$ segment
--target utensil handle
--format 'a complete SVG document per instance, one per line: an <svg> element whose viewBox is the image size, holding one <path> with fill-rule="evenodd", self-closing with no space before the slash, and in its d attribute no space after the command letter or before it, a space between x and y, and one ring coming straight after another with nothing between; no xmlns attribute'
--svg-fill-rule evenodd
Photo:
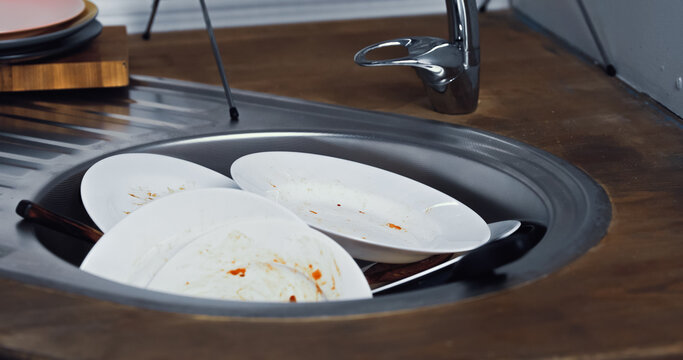
<svg viewBox="0 0 683 360"><path fill-rule="evenodd" d="M21 200L16 207L16 213L24 219L40 224L57 231L74 236L80 239L95 243L103 236L102 232L90 226L64 216L59 215L36 204L28 200Z"/></svg>
<svg viewBox="0 0 683 360"><path fill-rule="evenodd" d="M437 254L420 261L406 264L395 264L377 263L364 272L367 281L372 286L379 284L388 283L403 279L431 268L440 264L450 259L454 255L449 253L447 254Z"/></svg>
<svg viewBox="0 0 683 360"><path fill-rule="evenodd" d="M398 285L375 289L372 295L377 296L387 295L412 290L422 289L458 281L478 281L495 274L495 270L502 266L513 262L527 254L533 247L541 241L546 231L546 227L540 224L528 221L522 221L522 225L512 234L505 238L487 243L458 258L451 260L452 264L444 268L415 279Z"/></svg>

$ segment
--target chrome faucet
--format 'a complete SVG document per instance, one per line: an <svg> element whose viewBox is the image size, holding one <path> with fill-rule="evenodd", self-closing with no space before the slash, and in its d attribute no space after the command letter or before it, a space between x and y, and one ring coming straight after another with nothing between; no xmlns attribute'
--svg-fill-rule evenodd
<svg viewBox="0 0 683 360"><path fill-rule="evenodd" d="M389 40L371 45L359 51L354 58L355 62L362 66L409 66L414 67L418 77L422 80L432 105L437 112L449 114L463 114L473 112L477 106L479 90L479 66L480 60L479 35L476 0L446 0L449 31L449 41L440 38L430 37L412 37ZM373 50L391 46L404 46L408 51L408 56L399 58L380 60L367 60L366 55Z"/></svg>

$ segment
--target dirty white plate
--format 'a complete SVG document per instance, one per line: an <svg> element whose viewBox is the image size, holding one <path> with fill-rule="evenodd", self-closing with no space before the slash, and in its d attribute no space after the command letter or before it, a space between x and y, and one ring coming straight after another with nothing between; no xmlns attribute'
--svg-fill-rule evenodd
<svg viewBox="0 0 683 360"><path fill-rule="evenodd" d="M201 236L183 248L160 269L148 285L147 289L189 296L245 301L309 302L371 298L370 288L362 273L350 255L339 245L324 234L299 223L280 219L266 221L255 219L241 222L233 222Z"/></svg>
<svg viewBox="0 0 683 360"><path fill-rule="evenodd" d="M362 273L349 254L331 239L309 227L292 212L257 195L234 189L211 188L182 192L154 201L125 218L104 235L91 250L81 265L82 270L106 279L142 288L189 296L239 300L268 301L311 301L371 298L370 289Z"/></svg>
<svg viewBox="0 0 683 360"><path fill-rule="evenodd" d="M404 263L417 261L434 254L466 251L475 248L488 240L490 233L488 226L478 214L452 197L416 181L388 171L352 161L314 154L291 152L263 152L243 156L232 164L231 175L242 189L264 196L290 209L310 225L323 231L337 241L356 259L390 263Z"/></svg>
<svg viewBox="0 0 683 360"><path fill-rule="evenodd" d="M146 204L170 194L193 189L215 187L238 188L235 182L226 176L207 168L191 162L167 156L142 153L127 153L108 157L97 162L88 169L81 182L81 195L84 206L89 215L102 232L107 232L117 223L129 214Z"/></svg>

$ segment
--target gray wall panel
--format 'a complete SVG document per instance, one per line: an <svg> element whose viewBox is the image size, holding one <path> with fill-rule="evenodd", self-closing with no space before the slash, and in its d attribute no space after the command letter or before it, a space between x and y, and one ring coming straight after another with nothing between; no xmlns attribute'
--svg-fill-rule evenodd
<svg viewBox="0 0 683 360"><path fill-rule="evenodd" d="M584 0L587 9L608 56L618 71L618 77L639 91L646 93L678 115L683 117L683 89L676 86L678 81L683 88L683 22L680 18L683 14L683 0ZM575 0L512 0L513 7L594 59L601 60L600 56Z"/></svg>

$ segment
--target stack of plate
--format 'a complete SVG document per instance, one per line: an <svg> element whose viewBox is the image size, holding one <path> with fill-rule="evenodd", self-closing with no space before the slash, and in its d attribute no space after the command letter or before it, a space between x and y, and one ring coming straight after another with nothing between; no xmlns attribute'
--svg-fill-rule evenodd
<svg viewBox="0 0 683 360"><path fill-rule="evenodd" d="M0 0L0 63L14 63L31 61L61 54L77 48L85 44L101 33L102 25L95 19L98 12L97 6L88 0Z"/></svg>

